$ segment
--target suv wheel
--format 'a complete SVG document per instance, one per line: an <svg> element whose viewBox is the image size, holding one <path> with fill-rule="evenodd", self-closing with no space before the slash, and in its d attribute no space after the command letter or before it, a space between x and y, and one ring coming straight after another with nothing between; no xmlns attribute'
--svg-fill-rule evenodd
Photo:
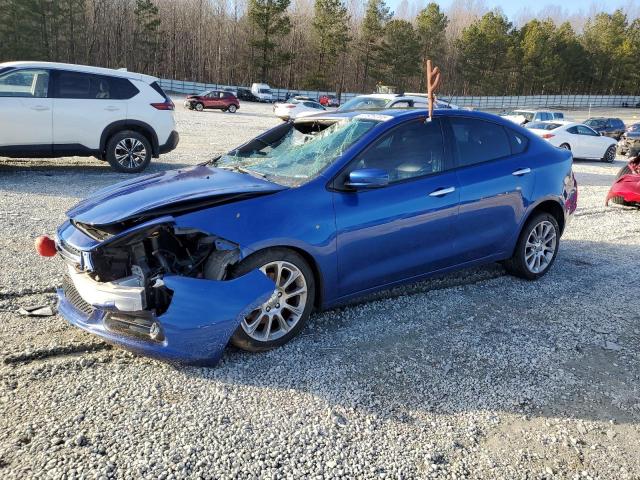
<svg viewBox="0 0 640 480"><path fill-rule="evenodd" d="M234 105L232 104L227 107L227 111L231 113L235 113L237 109L238 108Z"/></svg>
<svg viewBox="0 0 640 480"><path fill-rule="evenodd" d="M204 109L204 105L201 103L196 103L195 106L195 110L199 112L202 112Z"/></svg>
<svg viewBox="0 0 640 480"><path fill-rule="evenodd" d="M152 151L151 144L145 136L137 132L128 130L117 133L109 139L106 149L106 159L114 170L126 173L137 173L142 171L147 167L151 160L152 156Z"/></svg>
<svg viewBox="0 0 640 480"><path fill-rule="evenodd" d="M539 213L533 215L524 226L517 243L512 257L504 263L505 268L511 274L529 280L537 279L546 273L554 263L558 252L560 232L558 223L554 216L547 213Z"/></svg>

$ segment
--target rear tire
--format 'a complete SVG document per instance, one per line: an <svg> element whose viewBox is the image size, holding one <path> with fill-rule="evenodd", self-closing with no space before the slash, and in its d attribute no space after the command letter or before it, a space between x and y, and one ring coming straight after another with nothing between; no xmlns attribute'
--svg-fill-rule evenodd
<svg viewBox="0 0 640 480"><path fill-rule="evenodd" d="M235 113L237 109L237 107L235 105L231 104L227 109L228 112L231 113Z"/></svg>
<svg viewBox="0 0 640 480"><path fill-rule="evenodd" d="M616 145L611 145L606 151L602 159L602 161L603 161L607 163L612 163L615 161L616 155Z"/></svg>
<svg viewBox="0 0 640 480"><path fill-rule="evenodd" d="M145 136L138 132L129 130L125 130L114 135L108 140L106 148L106 159L112 168L118 172L129 173L138 173L144 170L150 163L152 156L152 148L150 142Z"/></svg>
<svg viewBox="0 0 640 480"><path fill-rule="evenodd" d="M560 229L557 221L554 216L548 213L542 212L533 215L526 223L518 240L512 257L504 262L505 269L512 275L529 280L535 280L547 273L555 261L559 247Z"/></svg>
<svg viewBox="0 0 640 480"><path fill-rule="evenodd" d="M569 144L565 143L561 144L559 148L565 149L571 151L571 148Z"/></svg>
<svg viewBox="0 0 640 480"><path fill-rule="evenodd" d="M238 264L231 273L231 278L236 278L256 269L260 269L275 282L279 275L280 283L272 298L245 318L232 336L231 343L238 348L253 352L267 351L285 344L297 335L303 328L313 309L315 298L315 283L313 271L304 258L296 252L285 248L270 248L251 255Z"/></svg>

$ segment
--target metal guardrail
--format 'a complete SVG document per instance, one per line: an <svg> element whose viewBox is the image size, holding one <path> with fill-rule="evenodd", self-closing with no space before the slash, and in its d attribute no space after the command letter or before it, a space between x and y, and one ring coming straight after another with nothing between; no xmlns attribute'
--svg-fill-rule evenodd
<svg viewBox="0 0 640 480"><path fill-rule="evenodd" d="M545 95L523 96L450 96L444 95L440 97L462 107L497 110L521 107L552 108L572 109L576 108L619 107L629 106L633 107L640 102L640 96L608 95ZM185 94L192 94L214 89L237 89L238 86L219 84L194 82L166 79L160 79L159 83L163 90L174 93ZM272 88L272 94L276 100L283 100L293 95L301 95L316 99L325 94L337 94L330 91L317 91L278 89ZM360 94L351 92L341 94L341 102L343 103Z"/></svg>

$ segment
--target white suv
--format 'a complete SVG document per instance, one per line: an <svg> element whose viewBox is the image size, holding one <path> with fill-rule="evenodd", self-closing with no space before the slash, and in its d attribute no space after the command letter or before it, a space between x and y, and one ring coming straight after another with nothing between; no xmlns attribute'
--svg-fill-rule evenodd
<svg viewBox="0 0 640 480"><path fill-rule="evenodd" d="M106 161L117 171L134 173L142 171L153 158L172 150L177 146L179 138L175 124L173 103L162 90L154 77L118 70L76 65L44 62L0 62L0 156L25 157L93 156Z"/></svg>

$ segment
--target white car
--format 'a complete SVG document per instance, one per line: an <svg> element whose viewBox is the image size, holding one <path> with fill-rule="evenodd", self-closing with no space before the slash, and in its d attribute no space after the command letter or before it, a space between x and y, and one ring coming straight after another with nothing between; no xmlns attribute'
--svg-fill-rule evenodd
<svg viewBox="0 0 640 480"><path fill-rule="evenodd" d="M535 122L559 120L564 120L564 115L562 112L545 110L538 110L518 109L505 114L501 114L502 117L520 125L524 125L530 122Z"/></svg>
<svg viewBox="0 0 640 480"><path fill-rule="evenodd" d="M275 103L273 109L275 115L285 121L312 115L319 113L327 109L318 102L311 100L305 100L294 98L282 103Z"/></svg>
<svg viewBox="0 0 640 480"><path fill-rule="evenodd" d="M408 108L412 107L419 108L427 108L428 104L428 99L426 94L421 94L414 93L410 94L379 94L359 95L349 100L339 107L338 111L371 109L394 108ZM440 109L458 109L459 107L443 100L436 99L434 107Z"/></svg>
<svg viewBox="0 0 640 480"><path fill-rule="evenodd" d="M614 161L616 156L616 148L617 142L613 138L602 136L594 130L587 126L582 124L572 122L560 121L553 121L549 122L530 122L525 126L533 133L547 140L554 146L570 150L573 154L574 158L603 160L610 163Z"/></svg>
<svg viewBox="0 0 640 480"><path fill-rule="evenodd" d="M174 117L174 104L161 89L155 77L118 70L67 64L43 62L11 62L0 64L0 156L25 157L93 156L106 161L117 171L133 173L142 171L155 158L174 149L179 140Z"/></svg>

